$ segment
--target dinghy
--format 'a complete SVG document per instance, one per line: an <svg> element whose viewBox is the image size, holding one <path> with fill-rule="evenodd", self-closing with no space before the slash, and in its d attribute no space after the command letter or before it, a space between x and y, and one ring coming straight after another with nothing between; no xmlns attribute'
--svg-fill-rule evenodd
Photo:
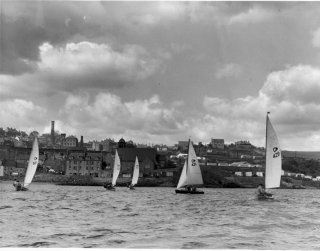
<svg viewBox="0 0 320 251"><path fill-rule="evenodd" d="M29 159L27 170L25 176L24 181L22 186L16 186L16 191L27 191L28 189L27 187L30 185L34 176L38 165L39 157L39 149L37 137L35 137L33 144L33 145Z"/></svg>
<svg viewBox="0 0 320 251"><path fill-rule="evenodd" d="M116 150L114 163L113 176L112 180L112 184L108 184L104 185L104 189L105 188L108 190L113 190L114 192L116 184L120 171L121 167L120 162L120 160L117 150Z"/></svg>
<svg viewBox="0 0 320 251"><path fill-rule="evenodd" d="M200 166L198 162L197 157L190 139L189 138L188 149L188 153L187 160L185 161L183 169L176 189L175 192L181 194L181 193L186 194L204 194L204 192L196 189L197 186L201 186L203 185L203 181Z"/></svg>
<svg viewBox="0 0 320 251"><path fill-rule="evenodd" d="M134 168L133 173L132 181L130 185L129 186L130 189L133 190L134 190L134 186L138 183L139 173L139 164L138 157L136 156Z"/></svg>
<svg viewBox="0 0 320 251"><path fill-rule="evenodd" d="M268 116L269 112L268 111L266 121L266 145L265 154L266 158L265 177L265 189L269 189L276 188L280 187L281 177L281 169L282 165L281 152L279 142L275 131L272 125ZM267 193L264 195L258 193L258 200L269 200L274 198L271 193Z"/></svg>

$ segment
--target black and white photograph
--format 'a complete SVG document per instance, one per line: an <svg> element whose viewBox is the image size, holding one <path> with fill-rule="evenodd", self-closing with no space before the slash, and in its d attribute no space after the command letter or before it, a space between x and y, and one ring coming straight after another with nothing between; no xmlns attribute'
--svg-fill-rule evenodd
<svg viewBox="0 0 320 251"><path fill-rule="evenodd" d="M174 250L189 249L225 250L232 249L255 250L319 250L320 226L320 1L142 1L0 0L0 248L65 248Z"/></svg>

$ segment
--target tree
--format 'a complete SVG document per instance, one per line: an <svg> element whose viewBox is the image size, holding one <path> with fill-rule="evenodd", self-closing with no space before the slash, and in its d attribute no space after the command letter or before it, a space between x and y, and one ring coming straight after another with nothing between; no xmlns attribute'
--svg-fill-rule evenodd
<svg viewBox="0 0 320 251"><path fill-rule="evenodd" d="M35 131L32 131L29 135L29 137L38 137L39 136L39 132Z"/></svg>
<svg viewBox="0 0 320 251"><path fill-rule="evenodd" d="M0 136L4 136L5 135L5 131L1 126L0 128Z"/></svg>

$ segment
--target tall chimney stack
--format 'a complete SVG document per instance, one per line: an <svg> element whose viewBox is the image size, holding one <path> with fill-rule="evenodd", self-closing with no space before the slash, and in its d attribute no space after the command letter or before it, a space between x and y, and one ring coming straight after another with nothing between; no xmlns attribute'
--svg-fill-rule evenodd
<svg viewBox="0 0 320 251"><path fill-rule="evenodd" d="M51 121L51 137L52 145L56 144L55 143L55 133L54 129L55 121Z"/></svg>
<svg viewBox="0 0 320 251"><path fill-rule="evenodd" d="M83 136L81 136L80 147L83 147Z"/></svg>

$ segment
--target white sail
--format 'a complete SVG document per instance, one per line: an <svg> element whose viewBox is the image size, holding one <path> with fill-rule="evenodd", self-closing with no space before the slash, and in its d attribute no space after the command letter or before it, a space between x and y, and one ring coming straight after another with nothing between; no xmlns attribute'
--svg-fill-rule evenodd
<svg viewBox="0 0 320 251"><path fill-rule="evenodd" d="M203 185L203 181L200 167L195 151L192 144L190 140L189 141L188 160L186 173L187 177L187 184L190 185Z"/></svg>
<svg viewBox="0 0 320 251"><path fill-rule="evenodd" d="M137 156L136 158L133 172L132 183L131 182L132 186L133 186L137 184L139 176L139 164Z"/></svg>
<svg viewBox="0 0 320 251"><path fill-rule="evenodd" d="M120 160L117 150L116 151L115 156L114 167L113 171L112 186L115 186L116 184L117 179L119 175L121 166L120 164Z"/></svg>
<svg viewBox="0 0 320 251"><path fill-rule="evenodd" d="M266 160L265 181L265 188L275 188L280 187L281 173L281 167L282 163L281 156L281 152L277 136L273 127L269 119L268 115L267 114L266 129Z"/></svg>
<svg viewBox="0 0 320 251"><path fill-rule="evenodd" d="M37 137L35 137L33 145L29 159L28 165L24 181L24 187L26 187L31 183L36 171L38 165L39 157L39 148L38 144Z"/></svg>
<svg viewBox="0 0 320 251"><path fill-rule="evenodd" d="M186 172L187 162L185 161L181 175L177 186L178 189L186 185L187 185L187 177Z"/></svg>

